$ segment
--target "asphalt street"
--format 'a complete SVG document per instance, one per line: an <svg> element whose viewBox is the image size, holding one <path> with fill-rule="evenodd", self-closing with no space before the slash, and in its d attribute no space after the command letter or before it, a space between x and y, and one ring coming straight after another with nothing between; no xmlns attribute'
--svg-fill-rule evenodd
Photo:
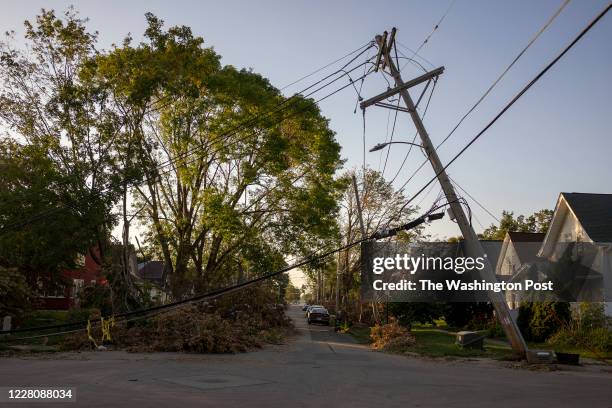
<svg viewBox="0 0 612 408"><path fill-rule="evenodd" d="M506 367L504 363L479 360L431 360L423 358L384 354L355 343L350 336L337 333L325 326L307 325L300 307L291 306L289 312L299 332L282 346L269 346L257 351L234 355L189 355L173 353L138 354L119 352L59 353L50 355L0 359L0 386L21 387L29 386L72 387L76 390L76 403L51 403L52 407L292 407L556 407L612 408L612 371L606 366L546 372ZM45 402L22 402L9 405L41 407Z"/></svg>

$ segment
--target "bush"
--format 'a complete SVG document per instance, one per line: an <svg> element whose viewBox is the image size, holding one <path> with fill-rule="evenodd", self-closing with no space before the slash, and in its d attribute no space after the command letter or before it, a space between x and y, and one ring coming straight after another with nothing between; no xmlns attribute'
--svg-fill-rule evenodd
<svg viewBox="0 0 612 408"><path fill-rule="evenodd" d="M487 328L488 324L493 318L493 307L490 303L482 302L449 302L443 305L442 313L446 322L450 327L457 328L483 329Z"/></svg>
<svg viewBox="0 0 612 408"><path fill-rule="evenodd" d="M0 319L4 316L8 315L19 321L25 313L31 309L32 300L34 299L34 295L27 284L25 277L15 269L11 269L0 267Z"/></svg>
<svg viewBox="0 0 612 408"><path fill-rule="evenodd" d="M112 308L110 287L107 285L96 284L96 285L85 287L79 294L81 308L86 309L99 309L103 315L108 315L112 314Z"/></svg>
<svg viewBox="0 0 612 408"><path fill-rule="evenodd" d="M563 325L563 327L548 339L548 343L558 348L567 348L571 349L576 348L585 349L597 353L603 353L612 351L612 335L610 318L605 315L603 304L595 303L582 303L575 312L571 321Z"/></svg>
<svg viewBox="0 0 612 408"><path fill-rule="evenodd" d="M423 324L432 323L442 315L442 309L441 305L437 303L415 302L391 302L386 305L390 314L397 319L400 324L407 327L411 327L415 323L421 323Z"/></svg>
<svg viewBox="0 0 612 408"><path fill-rule="evenodd" d="M569 322L571 318L570 305L566 302L523 302L519 308L519 314L517 320L517 324L523 335L526 341L539 342L543 342L557 332Z"/></svg>
<svg viewBox="0 0 612 408"><path fill-rule="evenodd" d="M488 336L492 338L504 338L506 337L505 332L502 326L497 319L496 320L495 318L490 321L488 326L486 329L488 332Z"/></svg>
<svg viewBox="0 0 612 408"><path fill-rule="evenodd" d="M90 319L92 315L100 314L99 309L91 308L86 309L84 308L73 308L68 311L66 317L66 321L71 322L75 322L84 321Z"/></svg>
<svg viewBox="0 0 612 408"><path fill-rule="evenodd" d="M397 321L396 321L383 325L376 325L370 329L370 336L372 343L372 347L375 349L381 349L387 351L401 351L408 347L413 347L416 343L416 339L409 331L409 330L399 325Z"/></svg>

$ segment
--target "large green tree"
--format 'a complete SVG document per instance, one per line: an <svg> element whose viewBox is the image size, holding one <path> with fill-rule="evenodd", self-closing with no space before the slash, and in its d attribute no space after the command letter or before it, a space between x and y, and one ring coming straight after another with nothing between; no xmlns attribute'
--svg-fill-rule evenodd
<svg viewBox="0 0 612 408"><path fill-rule="evenodd" d="M163 28L163 21L147 13L148 27L145 32L145 41L135 46L129 37L122 45L94 59L89 71L90 81L111 87L117 104L133 113L131 122L138 136L132 155L145 173L144 182L133 184L136 201L151 244L165 260L170 287L175 298L244 279L265 265L265 270L282 265L286 255L306 253L317 242L336 233L337 191L340 184L333 176L340 164L339 147L333 133L313 102L297 96L286 98L264 78L254 72L221 65L219 56L186 26Z"/></svg>
<svg viewBox="0 0 612 408"><path fill-rule="evenodd" d="M13 164L37 174L44 170L54 178L61 178L61 184L57 181L45 187L32 182L30 194L42 193L41 187L57 193L45 206L54 206L80 216L79 224L67 222L64 228L56 226L63 218L44 217L36 220L38 229L44 228L42 236L56 234L57 240L71 243L57 245L58 249L40 245L40 252L55 253L63 249L61 256L48 257L48 263L43 270L65 266L66 261L95 247L98 251L89 251L99 263L104 263L110 236L116 217L111 210L118 200L123 199L124 207L127 200L127 180L134 178L138 168L131 165L134 128L131 115L115 103L113 88L91 80L88 69L99 53L95 48L97 36L86 29L86 22L71 8L60 18L53 11L42 10L36 21L25 21L25 48L14 48L11 32L7 41L0 44L0 121L8 132L7 139L23 146L22 162ZM127 262L124 258L122 270L110 278L115 290L115 299L124 304L131 297ZM4 209L4 221L10 224L19 221L18 207ZM7 241L15 249L13 237L21 232L11 232ZM28 254L32 245L22 247L20 253ZM64 237L59 232L69 230L73 233L71 237ZM4 180L8 183L18 183L18 180ZM31 212L23 212L23 216L32 216ZM7 254L6 262L13 262ZM38 244L48 241L37 240ZM49 180L44 176L41 182ZM13 145L11 149L20 150Z"/></svg>
<svg viewBox="0 0 612 408"><path fill-rule="evenodd" d="M6 149L21 150L29 158L22 163L14 162L8 150L3 159L23 172L43 174L38 183L24 183L17 175L6 182L30 197L26 205L40 201L39 208L67 208L66 215L80 215L79 223L64 222L66 232L78 228L79 241L67 239L72 245L47 266L60 269L67 259L97 243L103 251L116 219L117 205L123 224L122 268L112 267L114 296L125 304L131 295L127 267L131 219L138 218L148 235L147 248L164 259L171 292L176 298L245 279L282 267L288 256L309 253L316 245L337 238L337 201L342 183L334 177L341 163L338 142L314 103L297 95L287 99L263 77L251 71L222 65L218 54L185 26L164 28L161 20L148 13L144 42L135 45L130 37L108 51L95 49L97 35L87 32L86 21L70 9L60 18L52 11L43 10L34 23L26 22L27 51L13 48L9 40L0 46L0 120L9 131ZM14 225L35 211L24 212L17 204L0 214L2 225ZM59 231L53 223L39 223L42 238ZM31 248L23 246L21 253L28 254ZM43 200L50 193L54 200ZM41 255L48 249L40 246Z"/></svg>

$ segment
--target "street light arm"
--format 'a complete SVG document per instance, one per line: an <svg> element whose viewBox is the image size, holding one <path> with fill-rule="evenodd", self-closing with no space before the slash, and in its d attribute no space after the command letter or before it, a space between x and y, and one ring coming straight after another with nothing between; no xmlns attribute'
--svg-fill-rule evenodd
<svg viewBox="0 0 612 408"><path fill-rule="evenodd" d="M404 144L416 146L422 149L422 145L415 143L408 142L402 141L392 141L390 142L380 143L376 145L369 150L370 152L374 152L382 149L391 144Z"/></svg>

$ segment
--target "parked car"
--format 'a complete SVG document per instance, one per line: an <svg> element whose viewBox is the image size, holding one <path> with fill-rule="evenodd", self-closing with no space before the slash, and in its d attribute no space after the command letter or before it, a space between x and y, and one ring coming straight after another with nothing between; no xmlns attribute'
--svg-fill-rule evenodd
<svg viewBox="0 0 612 408"><path fill-rule="evenodd" d="M330 316L328 310L323 307L311 307L308 313L307 320L308 324L311 324L315 322L322 323L328 325L330 324Z"/></svg>
<svg viewBox="0 0 612 408"><path fill-rule="evenodd" d="M309 304L305 304L302 309L302 311L307 311L307 309L308 309L310 305Z"/></svg>
<svg viewBox="0 0 612 408"><path fill-rule="evenodd" d="M308 318L308 314L311 309L314 308L324 308L324 306L320 305L309 305L306 309L305 317Z"/></svg>

